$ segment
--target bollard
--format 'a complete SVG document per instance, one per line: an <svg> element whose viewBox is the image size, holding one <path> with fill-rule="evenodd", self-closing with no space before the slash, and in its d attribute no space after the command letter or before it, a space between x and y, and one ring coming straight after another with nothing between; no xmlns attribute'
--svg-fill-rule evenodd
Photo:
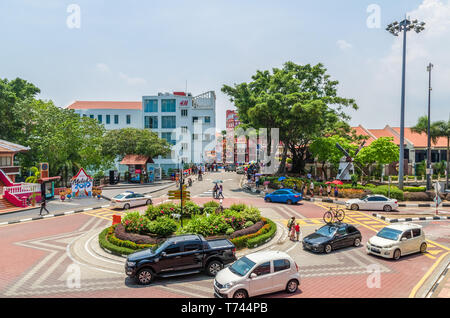
<svg viewBox="0 0 450 318"><path fill-rule="evenodd" d="M121 223L121 216L119 215L113 215L113 220L112 225L113 225Z"/></svg>

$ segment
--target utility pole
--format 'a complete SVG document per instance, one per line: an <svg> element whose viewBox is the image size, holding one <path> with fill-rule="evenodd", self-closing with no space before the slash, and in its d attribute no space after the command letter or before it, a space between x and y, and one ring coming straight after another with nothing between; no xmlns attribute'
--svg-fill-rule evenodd
<svg viewBox="0 0 450 318"><path fill-rule="evenodd" d="M429 78L428 99L428 122L427 133L428 137L427 144L427 191L431 190L432 185L431 174L431 136L430 127L431 117L431 90L432 92L431 83L431 72L433 67L433 63L429 63L428 67L427 65L427 70L429 74Z"/></svg>

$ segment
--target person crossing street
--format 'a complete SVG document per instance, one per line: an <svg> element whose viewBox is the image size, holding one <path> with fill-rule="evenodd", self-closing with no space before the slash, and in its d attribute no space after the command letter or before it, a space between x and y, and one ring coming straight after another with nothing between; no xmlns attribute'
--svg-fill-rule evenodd
<svg viewBox="0 0 450 318"><path fill-rule="evenodd" d="M46 207L46 200L44 196L41 201L41 204L40 211L39 215L42 216L43 209L44 210L48 213L46 214L49 214L49 212L47 208Z"/></svg>

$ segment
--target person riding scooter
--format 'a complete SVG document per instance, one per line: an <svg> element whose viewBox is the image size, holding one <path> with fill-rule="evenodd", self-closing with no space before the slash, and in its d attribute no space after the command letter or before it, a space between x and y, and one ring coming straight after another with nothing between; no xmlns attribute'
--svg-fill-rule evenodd
<svg viewBox="0 0 450 318"><path fill-rule="evenodd" d="M190 178L188 178L188 186L191 187L192 185L192 179Z"/></svg>

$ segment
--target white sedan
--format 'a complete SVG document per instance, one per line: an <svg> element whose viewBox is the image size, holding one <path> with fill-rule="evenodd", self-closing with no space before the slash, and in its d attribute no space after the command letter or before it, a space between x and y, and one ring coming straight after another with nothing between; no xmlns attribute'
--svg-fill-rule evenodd
<svg viewBox="0 0 450 318"><path fill-rule="evenodd" d="M115 196L111 199L111 206L112 208L116 208L129 209L130 207L142 205L150 205L152 204L152 200L151 196L138 193L135 193L130 191L126 191L126 192L119 194Z"/></svg>
<svg viewBox="0 0 450 318"><path fill-rule="evenodd" d="M390 199L382 195L368 195L360 199L353 199L346 201L346 208L353 210L382 210L386 212L390 212L390 211L398 209L398 201L395 199Z"/></svg>

